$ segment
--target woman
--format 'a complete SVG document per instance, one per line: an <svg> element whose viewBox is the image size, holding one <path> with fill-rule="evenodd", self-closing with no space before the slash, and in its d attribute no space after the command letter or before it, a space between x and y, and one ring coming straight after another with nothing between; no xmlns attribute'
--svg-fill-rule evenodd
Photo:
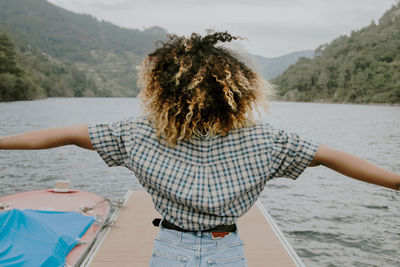
<svg viewBox="0 0 400 267"><path fill-rule="evenodd" d="M291 133L287 133L254 119L253 112L257 105L266 106L269 89L266 82L228 50L218 45L217 42L229 42L238 38L226 33L218 32L203 36L193 34L188 38L175 36L146 57L139 69L142 90L140 94L145 110L144 116L110 124L80 125L39 131L0 138L0 149L41 149L73 144L87 149L96 150L109 166L124 166L133 171L142 185L152 197L156 210L162 214L161 230L155 241L151 266L206 266L210 265L247 266L242 242L237 233L235 221L250 209L262 191L267 180L277 177L297 178L306 167L322 165L356 179L398 190L400 186L400 175L380 168L356 157Z"/></svg>

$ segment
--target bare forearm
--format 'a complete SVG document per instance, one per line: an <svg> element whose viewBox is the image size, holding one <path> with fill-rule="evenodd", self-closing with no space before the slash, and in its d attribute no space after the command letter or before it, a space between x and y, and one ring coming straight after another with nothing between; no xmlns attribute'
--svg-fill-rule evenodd
<svg viewBox="0 0 400 267"><path fill-rule="evenodd" d="M323 153L319 157L319 161L318 163L338 172L345 175L355 179L374 184L397 190L400 190L400 175L384 169L357 157L342 151L336 150L323 145L322 146L321 150Z"/></svg>
<svg viewBox="0 0 400 267"><path fill-rule="evenodd" d="M87 125L78 125L69 127L55 128L29 132L12 136L0 137L0 149L12 149L16 150L29 149L45 149L68 145L77 145L81 147L89 149L93 149L89 140L88 133L86 135L85 131L87 129Z"/></svg>
<svg viewBox="0 0 400 267"><path fill-rule="evenodd" d="M61 128L57 128L53 129L49 129L31 132L0 138L0 149L43 149L61 146L70 144L69 140L65 138L58 138L65 134L65 129Z"/></svg>

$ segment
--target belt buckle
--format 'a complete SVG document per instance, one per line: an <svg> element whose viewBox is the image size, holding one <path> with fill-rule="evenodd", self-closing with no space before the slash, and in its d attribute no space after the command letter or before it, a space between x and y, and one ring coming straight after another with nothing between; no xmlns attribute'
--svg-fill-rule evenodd
<svg viewBox="0 0 400 267"><path fill-rule="evenodd" d="M230 232L211 232L212 239L214 240L221 239L230 234Z"/></svg>

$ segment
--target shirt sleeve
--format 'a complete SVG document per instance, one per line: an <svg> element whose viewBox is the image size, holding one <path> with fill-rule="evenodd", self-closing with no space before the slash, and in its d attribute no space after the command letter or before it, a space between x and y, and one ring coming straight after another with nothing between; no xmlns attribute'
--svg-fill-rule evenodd
<svg viewBox="0 0 400 267"><path fill-rule="evenodd" d="M90 137L94 150L96 151L109 167L116 166L125 166L126 168L129 161L129 152L131 147L134 140L134 136L133 131L134 129L133 124L128 121L120 121L112 123L106 123L90 124L88 127Z"/></svg>
<svg viewBox="0 0 400 267"><path fill-rule="evenodd" d="M303 171L309 166L313 159L318 148L319 143L307 138L304 138L294 133L289 133L282 130L276 130L272 147L271 158L273 173L272 178L285 177L294 179L298 178Z"/></svg>

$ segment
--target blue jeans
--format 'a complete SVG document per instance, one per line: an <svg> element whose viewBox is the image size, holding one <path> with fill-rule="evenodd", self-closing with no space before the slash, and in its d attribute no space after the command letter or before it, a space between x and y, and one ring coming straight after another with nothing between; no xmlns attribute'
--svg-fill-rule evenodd
<svg viewBox="0 0 400 267"><path fill-rule="evenodd" d="M153 253L150 263L150 267L218 267L222 266L231 267L247 267L247 261L244 253L243 242L236 232L231 233L223 238L217 239L213 239L211 233L193 232L181 232L161 227L158 235L155 239Z"/></svg>

